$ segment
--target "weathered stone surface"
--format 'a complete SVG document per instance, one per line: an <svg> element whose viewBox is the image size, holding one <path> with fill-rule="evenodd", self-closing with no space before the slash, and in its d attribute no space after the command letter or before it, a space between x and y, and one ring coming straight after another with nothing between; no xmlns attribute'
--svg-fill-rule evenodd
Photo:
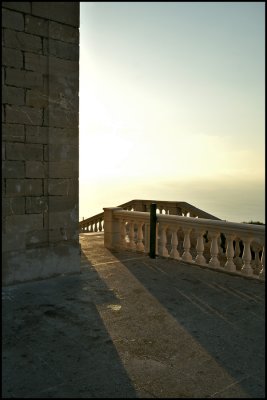
<svg viewBox="0 0 267 400"><path fill-rule="evenodd" d="M42 179L7 179L6 184L6 193L7 195L16 196L39 196L43 195L43 186Z"/></svg>
<svg viewBox="0 0 267 400"><path fill-rule="evenodd" d="M49 229L62 228L62 229L73 226L76 220L77 214L77 209L74 207L73 209L66 211L64 211L50 212L48 216L49 220Z"/></svg>
<svg viewBox="0 0 267 400"><path fill-rule="evenodd" d="M41 109L33 108L25 106L15 106L7 105L6 108L6 122L9 123L27 124L30 125L40 125L42 124L43 116L43 110Z"/></svg>
<svg viewBox="0 0 267 400"><path fill-rule="evenodd" d="M7 233L11 233L15 231L20 232L25 232L30 231L34 229L41 230L43 227L43 218L42 214L27 214L23 215L15 215L7 216L6 219L6 231Z"/></svg>
<svg viewBox="0 0 267 400"><path fill-rule="evenodd" d="M51 20L49 27L49 36L50 38L62 41L69 43L79 43L79 32L77 29L67 25L65 23L63 24L52 21Z"/></svg>
<svg viewBox="0 0 267 400"><path fill-rule="evenodd" d="M39 161L26 161L26 178L45 178L47 175L47 163L46 163Z"/></svg>
<svg viewBox="0 0 267 400"><path fill-rule="evenodd" d="M2 102L6 104L13 105L23 105L25 104L24 95L24 90L23 88L13 87L8 87L5 85L3 85L2 88Z"/></svg>
<svg viewBox="0 0 267 400"><path fill-rule="evenodd" d="M43 145L41 144L25 144L25 160L30 161L42 161L43 159ZM35 164L36 168L38 164Z"/></svg>
<svg viewBox="0 0 267 400"><path fill-rule="evenodd" d="M7 216L8 215L17 214L15 215L25 214L25 198L23 197L7 197L2 199L2 210L3 214Z"/></svg>
<svg viewBox="0 0 267 400"><path fill-rule="evenodd" d="M52 178L71 178L78 177L78 160L77 162L71 161L58 161L52 162L53 161L49 162L49 177Z"/></svg>
<svg viewBox="0 0 267 400"><path fill-rule="evenodd" d="M68 161L73 160L77 160L78 156L77 157L78 151L78 146L72 146L68 144L55 144L51 145L48 145L48 149L49 159L51 161L64 161L64 160Z"/></svg>
<svg viewBox="0 0 267 400"><path fill-rule="evenodd" d="M25 236L26 236L25 240L26 248L37 248L44 245L48 246L48 241L49 239L48 234L48 230L43 230L45 229L41 230L35 230L27 232Z"/></svg>
<svg viewBox="0 0 267 400"><path fill-rule="evenodd" d="M3 178L23 178L25 175L25 166L23 161L7 161L7 160L2 162L2 174Z"/></svg>
<svg viewBox="0 0 267 400"><path fill-rule="evenodd" d="M4 44L6 47L18 49L31 52L42 53L42 41L40 37L26 33L22 32L18 32L10 29L4 29Z"/></svg>
<svg viewBox="0 0 267 400"><path fill-rule="evenodd" d="M15 229L14 231L9 233L5 233L2 237L2 249L4 253L7 252L14 250L14 249L19 250L24 250L25 248L25 232L17 232Z"/></svg>
<svg viewBox="0 0 267 400"><path fill-rule="evenodd" d="M37 72L28 71L20 70L12 68L7 68L6 71L6 79L5 81L7 85L26 88L32 88L43 89L43 76L41 73Z"/></svg>
<svg viewBox="0 0 267 400"><path fill-rule="evenodd" d="M44 44L43 53L46 55L52 55L56 57L61 58L66 60L79 61L79 48L76 44L70 43L61 42L60 40L48 39L44 39Z"/></svg>
<svg viewBox="0 0 267 400"><path fill-rule="evenodd" d="M61 22L65 24L70 25L75 27L79 27L79 4L72 2L32 2L32 14L40 17L47 18L50 20Z"/></svg>
<svg viewBox="0 0 267 400"><path fill-rule="evenodd" d="M48 61L47 57L39 54L37 54L25 52L25 68L26 70L35 71L39 72L46 73L48 69Z"/></svg>
<svg viewBox="0 0 267 400"><path fill-rule="evenodd" d="M53 195L55 196L49 196L49 210L52 212L67 211L67 209L70 213L75 207L78 207L77 199L76 196L72 195L65 195L57 196Z"/></svg>
<svg viewBox="0 0 267 400"><path fill-rule="evenodd" d="M48 212L48 198L47 196L43 196L41 197L26 197L26 213L37 213Z"/></svg>
<svg viewBox="0 0 267 400"><path fill-rule="evenodd" d="M65 196L73 196L76 191L78 186L76 181L73 179L64 179L61 178L57 179L48 179L48 194L54 196L58 195Z"/></svg>
<svg viewBox="0 0 267 400"><path fill-rule="evenodd" d="M48 25L49 21L46 19L44 19L32 16L33 15L26 15L25 18L25 32L38 35L41 36L47 37L48 35Z"/></svg>
<svg viewBox="0 0 267 400"><path fill-rule="evenodd" d="M23 143L7 143L6 146L6 155L8 160L25 160L25 144Z"/></svg>
<svg viewBox="0 0 267 400"><path fill-rule="evenodd" d="M76 128L78 123L77 116L77 112L75 112L71 106L67 108L58 107L57 105L49 105L44 111L44 124L47 125L49 124L52 127L72 128Z"/></svg>
<svg viewBox="0 0 267 400"><path fill-rule="evenodd" d="M23 55L22 51L15 49L14 49L3 47L2 50L2 65L6 65L5 66L18 68L18 69L23 67Z"/></svg>
<svg viewBox="0 0 267 400"><path fill-rule="evenodd" d="M35 89L29 90L29 88L26 92L26 105L29 106L36 108L44 108L48 106L49 100L48 95L42 90Z"/></svg>
<svg viewBox="0 0 267 400"><path fill-rule="evenodd" d="M27 126L26 124L26 142L31 143L41 143L43 144L48 143L49 128L48 127L34 126Z"/></svg>
<svg viewBox="0 0 267 400"><path fill-rule="evenodd" d="M2 140L4 140L8 142L24 142L25 138L24 127L24 125L16 124L8 124L4 123L3 125L2 123Z"/></svg>
<svg viewBox="0 0 267 400"><path fill-rule="evenodd" d="M7 1L9 2L2 2L2 7L15 10L20 11L24 13L30 13L31 9L31 2L11 2Z"/></svg>
<svg viewBox="0 0 267 400"><path fill-rule="evenodd" d="M5 28L12 28L18 31L23 31L24 29L24 18L22 14L18 12L9 10L7 9L3 9L2 12L2 27Z"/></svg>

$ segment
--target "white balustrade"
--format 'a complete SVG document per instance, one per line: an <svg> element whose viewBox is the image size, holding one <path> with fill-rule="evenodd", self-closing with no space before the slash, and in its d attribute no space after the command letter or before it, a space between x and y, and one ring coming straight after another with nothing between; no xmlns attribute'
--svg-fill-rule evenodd
<svg viewBox="0 0 267 400"><path fill-rule="evenodd" d="M167 242L166 233L167 226L165 225L160 225L159 234L159 255L164 257L168 257L168 251L166 247Z"/></svg>
<svg viewBox="0 0 267 400"><path fill-rule="evenodd" d="M204 230L200 230L198 231L197 232L197 243L196 247L197 255L195 261L196 264L202 265L206 265L207 263L205 258L203 254L204 248L204 240L203 236L205 232Z"/></svg>
<svg viewBox="0 0 267 400"><path fill-rule="evenodd" d="M234 255L235 253L233 244L234 236L234 235L229 234L227 235L226 236L227 243L226 254L227 260L225 264L225 269L232 272L236 271L236 266L233 260Z"/></svg>
<svg viewBox="0 0 267 400"><path fill-rule="evenodd" d="M265 227L263 226L197 218L158 213L156 228L156 255L163 257L168 257L193 264L222 270L231 273L265 280L265 256L264 249ZM104 233L107 238L106 242L110 248L119 247L149 253L149 246L150 212L128 211L118 208L104 209L107 214L107 222L105 217L105 229ZM209 246L207 249L204 240L208 232ZM252 260L251 248L254 255ZM183 252L179 252L181 245ZM120 231L118 236L117 225ZM115 231L113 239L113 226ZM221 250L223 244L224 251ZM118 225L114 222L118 221Z"/></svg>

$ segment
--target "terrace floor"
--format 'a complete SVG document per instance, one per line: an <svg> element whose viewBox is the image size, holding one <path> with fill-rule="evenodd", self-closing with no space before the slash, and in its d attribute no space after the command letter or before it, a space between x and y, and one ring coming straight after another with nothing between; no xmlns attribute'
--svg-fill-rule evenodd
<svg viewBox="0 0 267 400"><path fill-rule="evenodd" d="M80 274L62 276L45 280L4 287L2 293L2 397L7 398L206 398L265 398L265 286L263 282L226 274L180 262L161 258L150 259L147 255L129 252L111 252L103 247L103 234L85 234L79 234L82 251Z"/></svg>

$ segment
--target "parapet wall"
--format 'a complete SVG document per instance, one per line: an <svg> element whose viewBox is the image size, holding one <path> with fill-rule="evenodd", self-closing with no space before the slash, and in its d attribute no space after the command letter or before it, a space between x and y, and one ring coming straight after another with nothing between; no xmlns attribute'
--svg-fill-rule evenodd
<svg viewBox="0 0 267 400"><path fill-rule="evenodd" d="M79 229L78 224L78 172L79 76L79 2L2 2L2 185L2 279L4 285L36 279L40 279L63 273L71 273L80 271Z"/></svg>

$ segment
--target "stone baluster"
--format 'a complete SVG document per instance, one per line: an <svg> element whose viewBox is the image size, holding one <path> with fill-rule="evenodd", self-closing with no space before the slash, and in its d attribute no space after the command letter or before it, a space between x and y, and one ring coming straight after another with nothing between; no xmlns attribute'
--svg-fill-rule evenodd
<svg viewBox="0 0 267 400"><path fill-rule="evenodd" d="M197 235L197 243L196 245L197 255L194 262L200 265L206 265L207 263L205 258L203 254L204 248L204 240L203 236L205 232L205 230L198 230L200 231L196 231Z"/></svg>
<svg viewBox="0 0 267 400"><path fill-rule="evenodd" d="M192 260L192 256L190 252L191 245L190 240L190 235L191 229L187 228L185 228L184 230L183 228L184 234L184 239L183 243L184 251L182 256L182 260L185 261L191 262Z"/></svg>
<svg viewBox="0 0 267 400"><path fill-rule="evenodd" d="M128 224L130 225L129 234L129 245L128 245L130 249L135 250L136 248L135 239L134 241L135 236L134 227L134 222L132 221Z"/></svg>
<svg viewBox="0 0 267 400"><path fill-rule="evenodd" d="M240 243L239 245L240 238L238 237L236 237L235 242L235 250L234 254L235 256L233 260L237 268L237 269L241 269L242 264L242 260L240 256Z"/></svg>
<svg viewBox="0 0 267 400"><path fill-rule="evenodd" d="M253 270L251 266L251 250L250 246L251 242L251 238L246 238L243 240L244 246L242 258L243 260L243 265L241 269L241 272L245 275L249 276L253 275Z"/></svg>
<svg viewBox="0 0 267 400"><path fill-rule="evenodd" d="M125 223L126 224L124 220L122 218L120 221L120 244L121 248L125 248L126 246L126 227Z"/></svg>
<svg viewBox="0 0 267 400"><path fill-rule="evenodd" d="M263 246L262 251L261 262L262 268L259 274L259 278L264 280L265 278L265 250Z"/></svg>
<svg viewBox="0 0 267 400"><path fill-rule="evenodd" d="M168 251L166 245L167 241L166 232L167 226L165 225L160 224L159 231L159 255L161 256L168 257Z"/></svg>
<svg viewBox="0 0 267 400"><path fill-rule="evenodd" d="M180 260L181 258L179 253L177 249L178 243L177 229L174 228L170 231L172 232L171 241L171 248L170 257L175 259Z"/></svg>
<svg viewBox="0 0 267 400"><path fill-rule="evenodd" d="M233 241L235 236L230 234L227 234L226 237L227 244L226 251L226 256L227 260L225 264L225 269L232 272L236 271L236 266L233 260L235 253L233 245Z"/></svg>
<svg viewBox="0 0 267 400"><path fill-rule="evenodd" d="M137 239L137 243L136 247L137 251L142 251L143 253L144 249L143 238L144 237L143 235L143 231L142 226L143 228L143 222L139 222L138 224Z"/></svg>
<svg viewBox="0 0 267 400"><path fill-rule="evenodd" d="M210 232L211 239L212 239L210 251L211 257L209 263L209 265L215 268L220 267L220 263L218 259L219 248L218 247L218 240L219 232Z"/></svg>

